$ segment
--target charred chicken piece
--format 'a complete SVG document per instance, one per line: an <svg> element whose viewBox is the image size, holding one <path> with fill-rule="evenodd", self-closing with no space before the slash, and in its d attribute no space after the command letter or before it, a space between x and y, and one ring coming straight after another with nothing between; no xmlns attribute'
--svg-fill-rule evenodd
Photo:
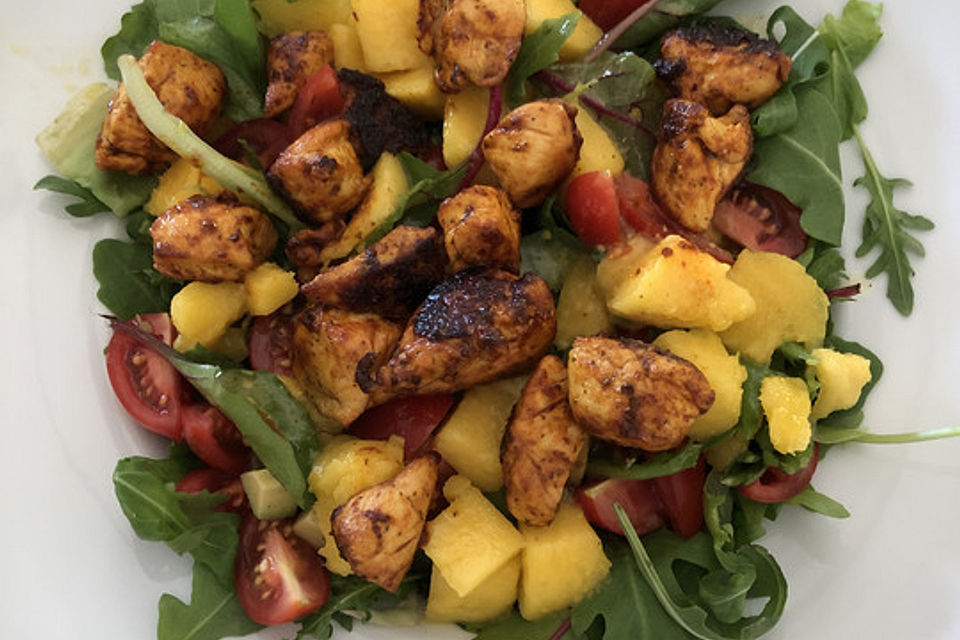
<svg viewBox="0 0 960 640"><path fill-rule="evenodd" d="M220 115L226 95L226 80L217 66L200 58L188 50L158 41L153 41L138 62L147 82L167 111L182 120L198 135L203 136ZM96 142L95 153L97 167L102 170L122 171L134 175L157 173L166 169L178 155L151 134L137 114L122 82L109 105L107 114Z"/></svg>
<svg viewBox="0 0 960 640"><path fill-rule="evenodd" d="M600 337L576 338L568 358L569 398L574 418L592 436L624 446L651 451L667 450L680 444L685 437L693 420L708 410L714 401L714 393L703 374L691 363L640 341Z"/></svg>
<svg viewBox="0 0 960 640"><path fill-rule="evenodd" d="M443 280L445 261L437 229L399 226L358 255L339 265L321 273L302 287L303 294L327 306L363 313L376 313L389 319L405 321L433 287Z"/></svg>
<svg viewBox="0 0 960 640"><path fill-rule="evenodd" d="M149 229L153 243L153 262L157 271L176 280L199 280L209 282L238 281L268 258L276 245L277 234L267 215L251 207L241 204L230 192L223 192L217 197L193 196L169 209L155 220Z"/></svg>
<svg viewBox="0 0 960 640"><path fill-rule="evenodd" d="M574 420L568 400L568 388L566 366L558 357L550 355L543 358L524 388L518 403L515 407L505 435L502 458L504 482L508 507L518 521L529 526L545 526L552 521L563 494L564 488L587 440L587 436Z"/></svg>
<svg viewBox="0 0 960 640"><path fill-rule="evenodd" d="M520 258L520 213L512 205L508 197L502 190L488 186L478 185L467 188L442 203L437 214L437 219L444 231L444 245L453 271L457 272L470 267L496 267L515 273L519 272Z"/></svg>
<svg viewBox="0 0 960 640"><path fill-rule="evenodd" d="M268 85L265 98L264 117L272 118L280 114L292 106L298 93L305 85L308 79L326 65L333 62L334 51L333 42L327 34L321 31L293 31L278 36L271 41L267 53L267 63Z"/></svg>
<svg viewBox="0 0 960 640"><path fill-rule="evenodd" d="M788 78L793 63L775 41L762 39L749 31L725 26L697 26L678 29L666 35L661 44L661 59L655 65L658 75L669 84L675 96L703 104L716 116L724 114L735 104L742 104L752 110L771 97Z"/></svg>
<svg viewBox="0 0 960 640"><path fill-rule="evenodd" d="M333 536L341 555L350 565L354 573L392 592L396 590L411 566L422 535L429 506L437 488L440 456L433 451L410 462L391 480L361 492L334 511L331 520Z"/></svg>
<svg viewBox="0 0 960 640"><path fill-rule="evenodd" d="M706 108L697 103L673 98L664 105L658 144L654 152L651 169L651 186L661 205L681 224L692 231L703 232L709 227L717 204L740 175L752 151L752 131L749 121L749 112L741 105L737 105L721 118L711 118Z"/></svg>
<svg viewBox="0 0 960 640"><path fill-rule="evenodd" d="M362 366L357 369L357 379L362 388L372 392L373 403L377 404L397 395L413 394L448 393L493 380L523 369L542 355L554 338L556 330L556 317L553 297L546 283L534 273L527 273L521 278L500 270L468 270L457 274L442 283L431 292L409 321L398 345L385 365L379 369Z"/></svg>
<svg viewBox="0 0 960 640"><path fill-rule="evenodd" d="M319 225L340 217L359 205L373 180L364 174L355 150L350 141L350 125L344 120L338 119L325 122L310 129L303 134L280 154L268 171L268 179L272 187L287 198L305 221Z"/></svg>
<svg viewBox="0 0 960 640"><path fill-rule="evenodd" d="M577 108L561 100L549 99L527 103L508 113L493 130L486 135L482 144L484 155L502 186L517 207L524 208L540 204L573 170L578 160L583 140L575 122Z"/></svg>
<svg viewBox="0 0 960 640"><path fill-rule="evenodd" d="M327 262L321 257L324 248L338 239L343 232L346 226L343 220L338 219L327 222L315 229L304 229L297 232L288 239L285 248L285 252L288 258L297 268L297 279L301 282L307 282L315 277Z"/></svg>
<svg viewBox="0 0 960 640"><path fill-rule="evenodd" d="M434 57L436 64L435 79L439 88L445 93L456 93L463 89L468 81L478 86L489 87L499 84L503 81L519 52L526 22L526 12L523 0L420 0L419 41L421 50Z"/></svg>
<svg viewBox="0 0 960 640"><path fill-rule="evenodd" d="M385 361L394 347L401 332L401 327L374 314L360 314L313 305L301 312L294 320L291 351L293 376L300 384L307 398L319 412L345 426L362 414L369 404L368 395L354 382L359 362L375 366Z"/></svg>

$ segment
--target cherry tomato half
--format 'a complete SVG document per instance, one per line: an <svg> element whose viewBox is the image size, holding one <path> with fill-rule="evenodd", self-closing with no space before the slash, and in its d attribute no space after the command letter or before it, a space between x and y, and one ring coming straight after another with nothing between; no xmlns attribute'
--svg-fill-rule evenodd
<svg viewBox="0 0 960 640"><path fill-rule="evenodd" d="M298 136L306 130L327 119L341 114L346 107L346 101L341 91L339 79L335 70L330 65L326 65L309 78L298 94L289 114L288 125L294 136Z"/></svg>
<svg viewBox="0 0 960 640"><path fill-rule="evenodd" d="M265 316L257 316L251 326L248 342L250 366L255 370L269 371L278 375L288 376L292 375L291 346L293 327L293 319L291 315L280 312Z"/></svg>
<svg viewBox="0 0 960 640"><path fill-rule="evenodd" d="M188 473L174 486L177 492L188 494L198 493L205 490L211 493L218 493L227 496L226 500L214 507L213 511L230 512L241 514L245 512L247 500L239 477L213 468L201 468Z"/></svg>
<svg viewBox="0 0 960 640"><path fill-rule="evenodd" d="M658 529L665 523L662 504L656 492L654 484L649 480L614 479L612 478L580 487L574 494L574 498L582 508L588 521L608 531L623 535L623 530L613 509L613 503L620 503L635 530L640 536Z"/></svg>
<svg viewBox="0 0 960 640"><path fill-rule="evenodd" d="M247 160L247 151L241 142L245 142L256 154L262 168L266 170L271 166L278 155L292 142L295 137L289 127L271 119L261 118L240 123L230 129L219 138L214 144L215 148L224 155L242 163Z"/></svg>
<svg viewBox="0 0 960 640"><path fill-rule="evenodd" d="M756 251L775 252L795 259L807 248L808 238L800 223L801 210L779 192L760 185L745 183L730 191L716 207L712 224L718 230L746 248Z"/></svg>
<svg viewBox="0 0 960 640"><path fill-rule="evenodd" d="M628 225L641 235L655 241L663 238L673 232L673 223L654 201L648 184L644 181L624 173L614 179L615 186L621 214Z"/></svg>
<svg viewBox="0 0 960 640"><path fill-rule="evenodd" d="M704 525L704 515L703 490L706 478L706 462L701 457L696 466L670 475L653 478L652 481L661 500L670 527L681 537L685 539L694 536Z"/></svg>
<svg viewBox="0 0 960 640"><path fill-rule="evenodd" d="M581 174L570 182L566 195L566 209L571 225L578 236L586 245L611 245L620 240L620 209L613 178L608 172L598 171Z"/></svg>
<svg viewBox="0 0 960 640"><path fill-rule="evenodd" d="M807 466L793 474L788 474L776 467L768 467L761 477L751 483L739 487L740 494L756 502L767 503L778 503L786 501L800 493L809 484L818 464L818 448L814 443L814 450Z"/></svg>
<svg viewBox="0 0 960 640"><path fill-rule="evenodd" d="M212 467L230 474L240 474L250 466L250 450L243 441L242 435L232 421L219 410L206 402L181 406L181 417L183 436L190 448L197 457Z"/></svg>
<svg viewBox="0 0 960 640"><path fill-rule="evenodd" d="M452 395L439 394L402 397L369 409L352 423L348 429L350 434L363 439L385 440L394 434L404 437L404 449L405 459L411 460L446 416L455 401Z"/></svg>
<svg viewBox="0 0 960 640"><path fill-rule="evenodd" d="M652 0L581 0L578 7L583 12L604 31L608 31L630 15L633 11Z"/></svg>

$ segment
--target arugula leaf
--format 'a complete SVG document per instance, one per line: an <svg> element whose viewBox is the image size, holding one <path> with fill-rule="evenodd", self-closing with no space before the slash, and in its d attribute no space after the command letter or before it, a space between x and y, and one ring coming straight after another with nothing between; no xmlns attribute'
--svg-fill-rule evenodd
<svg viewBox="0 0 960 640"><path fill-rule="evenodd" d="M565 609L533 621L525 620L516 610L512 610L506 618L483 627L472 640L515 640L519 638L543 640L549 638L557 640L565 640L572 634L567 633L561 636L555 635L564 623L569 614ZM579 637L574 632L573 637Z"/></svg>
<svg viewBox="0 0 960 640"><path fill-rule="evenodd" d="M97 297L112 313L122 320L127 320L140 313L168 312L171 299L182 286L181 282L175 281L157 272L153 267L152 247L141 243L129 243L113 239L103 239L96 244L93 251L93 273L99 284Z"/></svg>
<svg viewBox="0 0 960 640"><path fill-rule="evenodd" d="M146 0L139 4L132 6L130 10L121 17L121 29L105 41L101 47L101 56L103 60L106 75L113 80L120 80L121 76L117 63L119 56L125 53L130 53L138 57L143 54L151 42L157 38L159 25L156 15L155 6L156 0Z"/></svg>
<svg viewBox="0 0 960 640"><path fill-rule="evenodd" d="M531 76L558 61L560 49L575 30L583 13L576 11L556 18L545 20L536 31L524 38L519 52L508 74L505 94L507 103L511 109L527 101L527 91L526 82Z"/></svg>
<svg viewBox="0 0 960 640"><path fill-rule="evenodd" d="M664 32L677 26L684 20L705 12L719 4L720 0L659 0L655 8L632 25L621 37L616 40L615 45L618 49L637 49L656 38Z"/></svg>
<svg viewBox="0 0 960 640"><path fill-rule="evenodd" d="M817 422L814 429L814 440L821 442L820 437L826 437L827 432L836 429L842 429L859 426L864 418L863 407L870 393L883 375L884 367L878 356L864 346L856 342L848 341L836 336L829 336L825 341L825 346L833 349L842 353L852 353L867 358L870 362L870 369L871 379L864 387L856 404L851 408L833 413Z"/></svg>
<svg viewBox="0 0 960 640"><path fill-rule="evenodd" d="M91 216L101 212L110 211L110 207L98 199L90 190L83 187L76 182L54 175L47 175L39 180L34 186L34 190L43 189L76 197L79 201L66 206L65 210L72 216L81 218Z"/></svg>
<svg viewBox="0 0 960 640"><path fill-rule="evenodd" d="M264 628L247 617L239 601L232 583L225 586L203 565L195 563L194 568L190 605L169 594L163 594L159 602L159 615L156 640L218 640L222 638L248 635Z"/></svg>
<svg viewBox="0 0 960 640"><path fill-rule="evenodd" d="M810 511L834 518L846 518L851 515L843 505L829 497L816 491L811 485L807 485L800 493L786 501L789 504L803 507Z"/></svg>
<svg viewBox="0 0 960 640"><path fill-rule="evenodd" d="M837 288L847 281L845 260L838 250L825 243L813 239L808 245L808 249L796 260L804 265L808 274L815 279L822 290L829 291Z"/></svg>
<svg viewBox="0 0 960 640"><path fill-rule="evenodd" d="M853 442L868 444L902 444L924 442L952 438L960 436L960 427L945 427L916 432L894 433L874 433L862 428L851 428L833 429L820 433L817 441L826 444L839 444Z"/></svg>
<svg viewBox="0 0 960 640"><path fill-rule="evenodd" d="M643 480L672 474L696 466L702 451L712 443L698 442L691 442L677 451L667 451L655 454L645 461L635 464L621 464L608 459L597 459L591 458L588 462L587 469L589 476Z"/></svg>

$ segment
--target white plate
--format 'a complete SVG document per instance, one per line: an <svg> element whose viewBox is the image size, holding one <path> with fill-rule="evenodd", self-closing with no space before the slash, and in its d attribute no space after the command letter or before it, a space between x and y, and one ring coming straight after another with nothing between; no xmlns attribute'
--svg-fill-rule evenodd
<svg viewBox="0 0 960 640"><path fill-rule="evenodd" d="M132 424L116 403L107 384L101 353L107 335L96 298L89 253L98 238L122 233L109 216L77 221L63 214L61 198L29 191L32 184L49 170L31 142L37 131L54 117L73 91L102 75L98 45L115 30L128 0L4 2L0 33L0 149L1 237L7 249L0 256L0 289L3 299L0 327L6 342L0 381L0 453L0 506L4 515L0 536L4 557L0 580L0 638L145 639L154 637L159 594L189 595L189 564L162 545L137 541L114 500L110 476L116 458L137 453L161 454L162 443ZM840 311L839 333L874 347L888 367L869 404L867 426L878 431L900 431L954 424L960 419L960 398L954 377L960 357L957 296L960 182L955 176L960 163L960 85L956 80L960 49L955 31L960 12L955 4L926 1L888 3L883 21L887 34L859 73L872 110L863 132L886 175L910 177L916 186L897 194L900 207L932 216L939 229L922 237L929 255L917 263L917 308L910 319L900 318L884 299L882 279ZM960 503L960 442L956 441L892 447L855 446L831 453L814 480L817 488L846 504L853 516L838 522L794 509L786 509L764 542L781 562L791 589L784 619L769 638L915 638L943 640L960 637ZM849 194L849 240L855 244L867 195L860 190ZM812 23L841 8L838 0L795 2ZM732 0L731 13L748 16L771 11L778 3ZM361 631L356 638L415 638L423 633L394 629ZM845 182L849 186L862 169L856 154L844 154ZM867 262L851 261L851 274L862 274Z"/></svg>

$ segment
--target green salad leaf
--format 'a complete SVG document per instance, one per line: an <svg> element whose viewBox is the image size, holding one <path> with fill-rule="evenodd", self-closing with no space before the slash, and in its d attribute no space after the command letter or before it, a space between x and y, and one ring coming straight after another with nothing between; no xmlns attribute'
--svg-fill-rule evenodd
<svg viewBox="0 0 960 640"><path fill-rule="evenodd" d="M148 244L124 242L116 239L103 239L96 244L93 251L93 273L99 284L97 297L112 313L122 320L128 320L137 314L167 312L172 298L184 284L159 273L153 267L152 247Z"/></svg>
<svg viewBox="0 0 960 640"><path fill-rule="evenodd" d="M69 215L79 218L88 217L112 209L96 197L91 190L83 187L75 181L66 179L56 175L47 175L39 180L34 186L34 190L42 189L75 197L78 201L67 205L65 209Z"/></svg>
<svg viewBox="0 0 960 640"><path fill-rule="evenodd" d="M590 476L610 478L621 478L639 480L648 479L673 474L696 466L701 454L709 443L692 441L676 451L667 451L658 453L641 462L627 464L614 461L608 459L591 457L587 465L587 471Z"/></svg>
<svg viewBox="0 0 960 640"><path fill-rule="evenodd" d="M526 84L530 77L559 60L559 53L563 45L574 32L582 14L578 11L553 19L545 20L536 31L524 38L519 52L507 75L505 97L509 108L513 109L528 100Z"/></svg>
<svg viewBox="0 0 960 640"><path fill-rule="evenodd" d="M849 512L843 505L831 498L815 490L811 485L807 485L800 493L785 502L788 504L799 506L816 513L830 517L842 519L850 516Z"/></svg>
<svg viewBox="0 0 960 640"><path fill-rule="evenodd" d="M203 565L195 563L190 603L186 604L170 594L163 594L159 602L159 616L157 630L157 640L218 640L222 638L248 635L264 628L249 619L242 608L232 584L225 586Z"/></svg>
<svg viewBox="0 0 960 640"><path fill-rule="evenodd" d="M635 22L613 45L619 49L637 49L650 42L668 30L677 26L685 20L706 12L718 4L721 0L658 0L654 9Z"/></svg>
<svg viewBox="0 0 960 640"><path fill-rule="evenodd" d="M571 630L559 636L555 635L561 628L569 614L565 609L532 621L526 620L515 610L511 610L507 617L485 626L474 636L473 640L515 640L521 638L533 640L571 640L581 637Z"/></svg>

